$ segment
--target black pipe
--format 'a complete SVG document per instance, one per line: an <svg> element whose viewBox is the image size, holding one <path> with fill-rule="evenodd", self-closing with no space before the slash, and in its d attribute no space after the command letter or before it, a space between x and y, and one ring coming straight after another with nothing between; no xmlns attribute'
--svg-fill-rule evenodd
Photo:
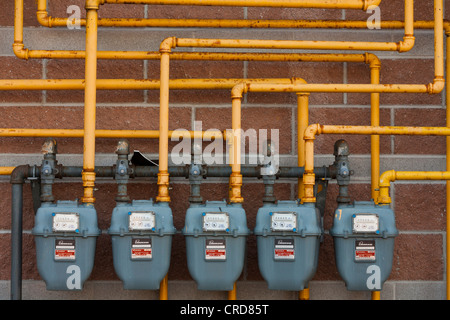
<svg viewBox="0 0 450 320"><path fill-rule="evenodd" d="M28 165L23 165L15 168L11 174L10 181L12 185L11 225L11 285L10 289L11 295L11 300L21 300L22 296L22 233L23 229L22 225L23 219L23 185L28 175L30 168Z"/></svg>

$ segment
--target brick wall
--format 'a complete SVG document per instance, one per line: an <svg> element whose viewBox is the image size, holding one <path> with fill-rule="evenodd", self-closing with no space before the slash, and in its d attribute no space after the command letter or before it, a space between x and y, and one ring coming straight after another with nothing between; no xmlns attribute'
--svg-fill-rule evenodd
<svg viewBox="0 0 450 320"><path fill-rule="evenodd" d="M445 299L445 182L402 181L392 185L393 204L400 234L396 240L393 270L382 294L384 299ZM34 242L31 233L34 216L30 188L25 186L24 213L23 278L25 299L64 298L157 298L154 292L125 292L114 272L110 236L106 233L115 204L116 184L112 179L97 179L96 206L103 235L99 237L94 269L84 291L77 293L47 293L36 268ZM216 29L147 28L138 30L99 28L99 48L103 50L158 50L161 40L169 36L209 38L299 39L318 40L401 41L403 30L370 30ZM300 77L311 83L370 83L369 67L362 63L172 61L170 78L281 78ZM83 129L83 91L0 91L0 128L52 128ZM151 18L307 19L366 20L368 13L349 10L202 7L127 5L103 5L99 17ZM282 163L295 166L297 157L296 136L296 95L287 93L249 93L244 100L242 112L242 129L280 129ZM159 90L104 90L97 93L97 129L159 129ZM84 79L84 60L19 60L12 52L14 0L5 0L0 5L0 68L3 79ZM223 130L231 127L230 92L201 90L189 91L173 90L170 95L170 129L193 129L194 120L202 121L204 130L214 128ZM381 140L382 170L445 170L445 137L430 137L383 136ZM416 126L445 126L445 94L381 94L381 125ZM429 83L433 77L433 32L429 30L416 30L416 48L406 53L375 52L381 60L381 83ZM370 125L370 94L314 93L310 97L310 122L326 124ZM370 200L370 137L323 135L316 140L317 163L327 165L332 163L333 143L343 137L350 145L352 168L356 171L349 191L353 200ZM84 49L84 30L40 27L35 17L36 6L33 0L25 0L24 21L25 46L31 49ZM370 295L346 291L335 265L332 238L326 233L321 249L317 272L311 284L311 299L369 299ZM197 292L187 269L183 236L176 235L173 242L172 261L169 273L169 298L227 298L220 292ZM238 284L238 298L268 298L297 299L297 292L269 292L258 270L255 237L249 236L246 263ZM0 166L40 165L41 157L40 150L44 138L0 138ZM159 79L159 61L125 61L99 60L98 65L98 78ZM11 190L8 177L0 177L0 209L0 282L8 284L10 277L10 210ZM260 180L245 179L242 192L250 230L254 228L257 209L262 205L263 184ZM189 183L184 179L172 179L172 206L175 228L183 229L185 212L188 207ZM82 166L83 139L61 138L57 140L59 164ZM79 179L65 179L57 182L54 192L57 199L71 200L82 197L82 186ZM210 178L202 186L203 200L218 200L227 198L228 180ZM131 180L128 191L132 199L147 199L156 197L156 181ZM97 165L111 165L115 163L115 139L97 139ZM381 1L382 20L403 20L403 0ZM278 199L296 199L297 190L296 179L280 179L275 186ZM82 0L49 0L49 14L55 17L67 17L66 6L73 4L84 7ZM130 148L157 157L158 140L130 139ZM433 20L433 0L420 0L415 3L415 20ZM332 182L329 188L325 217L325 230L330 230L337 192L337 186ZM0 297L9 298L8 287L1 286Z"/></svg>

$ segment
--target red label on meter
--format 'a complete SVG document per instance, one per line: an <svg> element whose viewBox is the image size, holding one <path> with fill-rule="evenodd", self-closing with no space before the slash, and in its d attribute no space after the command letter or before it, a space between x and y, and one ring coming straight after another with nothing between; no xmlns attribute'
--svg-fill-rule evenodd
<svg viewBox="0 0 450 320"><path fill-rule="evenodd" d="M274 250L274 259L279 260L295 260L294 240L295 239L277 238L275 239Z"/></svg>
<svg viewBox="0 0 450 320"><path fill-rule="evenodd" d="M226 240L224 239L206 239L205 248L205 259L208 260L225 260L226 258Z"/></svg>
<svg viewBox="0 0 450 320"><path fill-rule="evenodd" d="M376 257L375 250L375 240L356 240L355 243L355 261L375 261Z"/></svg>
<svg viewBox="0 0 450 320"><path fill-rule="evenodd" d="M132 239L131 252L131 258L134 259L151 259L152 257L152 243L151 238L134 238Z"/></svg>
<svg viewBox="0 0 450 320"><path fill-rule="evenodd" d="M71 239L55 239L55 252L54 250L55 255L54 256L55 260L75 260L75 240Z"/></svg>

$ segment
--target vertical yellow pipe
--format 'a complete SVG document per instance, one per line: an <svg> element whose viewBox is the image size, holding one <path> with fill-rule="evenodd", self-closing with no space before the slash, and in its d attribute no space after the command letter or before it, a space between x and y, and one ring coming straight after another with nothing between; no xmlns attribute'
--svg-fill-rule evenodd
<svg viewBox="0 0 450 320"><path fill-rule="evenodd" d="M297 137L298 167L304 167L305 163L305 148L304 133L309 124L309 93L297 93ZM299 177L298 182L298 199L303 199L304 193L304 188L303 179ZM305 288L299 292L299 300L309 300L309 288Z"/></svg>
<svg viewBox="0 0 450 320"><path fill-rule="evenodd" d="M168 157L168 147L169 115L169 63L170 61L169 52L165 50L161 50L161 54L160 95L160 118L159 157L158 189L157 201L164 202L170 202L169 189Z"/></svg>
<svg viewBox="0 0 450 320"><path fill-rule="evenodd" d="M450 238L449 234L450 226L450 181L446 181L446 213L447 211L446 220L446 284L446 294L447 300L450 300L450 269L449 265L450 253ZM449 79L450 73L450 59L450 33L448 29L446 32L447 54L446 75L447 73L446 84L446 126L450 128L450 83ZM446 153L446 170L450 172L450 136L447 136L446 139L447 148Z"/></svg>
<svg viewBox="0 0 450 320"><path fill-rule="evenodd" d="M228 300L236 300L236 283L233 284L233 289L229 291L228 292Z"/></svg>
<svg viewBox="0 0 450 320"><path fill-rule="evenodd" d="M160 300L168 300L168 274L166 274L166 275L163 279L160 284Z"/></svg>
<svg viewBox="0 0 450 320"><path fill-rule="evenodd" d="M87 18L86 31L86 47L85 70L85 95L84 118L84 151L82 176L84 192L81 202L93 204L95 201L94 195L95 175L95 140L96 118L96 89L97 67L97 35L98 28L97 23L99 6L97 1L86 1Z"/></svg>
<svg viewBox="0 0 450 320"><path fill-rule="evenodd" d="M232 102L232 132L228 138L232 140L227 143L231 142L230 151L230 158L232 171L229 182L229 199L231 203L243 203L243 198L241 194L242 181L241 166L241 105L241 101L243 94L246 90L246 84L242 83L234 87L231 94Z"/></svg>
<svg viewBox="0 0 450 320"><path fill-rule="evenodd" d="M380 135L371 135L371 174L372 194L372 198L375 202L378 197L378 192L379 184L378 184L380 173ZM371 93L371 126L380 126L380 93ZM377 58L377 62L371 64L370 66L371 84L379 84L380 76L380 64Z"/></svg>
<svg viewBox="0 0 450 320"><path fill-rule="evenodd" d="M305 163L305 148L304 133L309 124L309 93L297 93L297 137L298 159L298 167L304 167ZM299 177L298 182L298 198L302 199L304 195L304 188L303 179Z"/></svg>

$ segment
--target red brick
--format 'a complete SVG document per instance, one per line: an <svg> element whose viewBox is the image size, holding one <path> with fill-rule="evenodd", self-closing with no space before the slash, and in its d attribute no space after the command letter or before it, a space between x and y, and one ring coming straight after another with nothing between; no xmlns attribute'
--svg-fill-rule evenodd
<svg viewBox="0 0 450 320"><path fill-rule="evenodd" d="M143 79L143 61L113 60L98 60L97 79ZM49 60L47 67L47 78L52 79L85 79L84 60ZM144 102L144 95L143 90L97 90L97 103L108 102ZM84 102L84 90L72 90L68 91L64 90L59 91L47 91L47 102Z"/></svg>
<svg viewBox="0 0 450 320"><path fill-rule="evenodd" d="M404 230L427 230L425 231L437 230L441 231L446 229L445 219L446 215L445 190L445 185L437 184L395 184L395 209L397 228Z"/></svg>
<svg viewBox="0 0 450 320"><path fill-rule="evenodd" d="M244 9L240 7L231 7L209 6L190 6L168 5L148 5L148 18L167 19L244 19Z"/></svg>
<svg viewBox="0 0 450 320"><path fill-rule="evenodd" d="M441 234L401 234L396 238L395 243L393 266L390 280L405 280L412 281L416 280L438 281L443 280L444 269L443 252L443 239Z"/></svg>
<svg viewBox="0 0 450 320"><path fill-rule="evenodd" d="M229 61L179 61L175 60L170 62L170 79L227 79L232 78L243 79L243 62ZM193 90L170 90L170 103L183 103L210 104L225 103L231 105L231 86L230 89L222 90L203 90L199 89ZM159 79L160 75L160 65L159 61L149 61L148 66L148 77L151 79ZM159 90L152 90L148 92L148 102L159 102Z"/></svg>
<svg viewBox="0 0 450 320"><path fill-rule="evenodd" d="M23 19L24 27L34 27L39 26L36 16L37 6L35 0L24 0L24 7L23 9L24 15ZM2 5L2 9L0 12L0 26L14 26L14 1L10 0L11 1L3 1Z"/></svg>
<svg viewBox="0 0 450 320"><path fill-rule="evenodd" d="M269 8L249 7L248 12L247 19L255 19L259 20L266 19L271 20L269 19L298 20L304 19L307 20L312 20L316 19L325 20L340 20L342 16L342 10L338 9L329 9L307 8Z"/></svg>
<svg viewBox="0 0 450 320"><path fill-rule="evenodd" d="M380 8L381 20L397 20L404 21L404 0L392 0L390 1L381 1L379 8ZM414 1L414 20L434 20L433 2L431 1ZM346 10L346 14L345 16L347 20L366 20L374 13L370 12L367 13L362 10Z"/></svg>
<svg viewBox="0 0 450 320"><path fill-rule="evenodd" d="M370 125L370 109L354 108L345 109L337 108L310 108L310 114L309 123L317 123L325 125ZM346 140L349 145L351 155L352 154L370 154L370 135L348 135L326 134L324 135L319 135L315 141L315 152L318 154L332 154L334 149L334 144L337 140L342 139ZM390 140L388 136L380 136L380 152L390 154ZM380 125L390 125L390 114L388 109L380 109Z"/></svg>
<svg viewBox="0 0 450 320"><path fill-rule="evenodd" d="M245 132L250 129L256 130L257 137L260 137L259 132L260 129L267 130L267 137L271 137L271 130L279 130L279 150L280 154L291 153L291 127L290 123L291 113L291 108L242 108L242 128ZM213 129L224 130L231 129L231 108L198 108L196 111L196 121L202 121L203 130ZM246 140L246 146L248 146L248 140Z"/></svg>
<svg viewBox="0 0 450 320"><path fill-rule="evenodd" d="M446 150L446 138L442 136L404 136L398 135L394 137L394 152L398 154L445 154ZM438 127L445 127L445 110L441 109L395 109L395 126L414 126L425 127L429 126Z"/></svg>
<svg viewBox="0 0 450 320"><path fill-rule="evenodd" d="M3 70L2 75L2 79L40 79L42 76L42 65L41 61L35 60L24 60L14 57L0 57L0 70ZM10 90L12 91L0 91L0 102L39 102L42 98L42 91L36 91Z"/></svg>
<svg viewBox="0 0 450 320"><path fill-rule="evenodd" d="M385 84L426 84L432 82L434 78L434 60L430 59L407 59L403 60L383 60L381 63L380 83ZM403 105L407 105L411 104L416 105L441 105L442 101L441 94L437 94L431 95L427 93L383 93L380 97L380 104Z"/></svg>
<svg viewBox="0 0 450 320"><path fill-rule="evenodd" d="M325 83L343 83L343 63L305 62L248 62L248 78L287 78L298 77L303 79L310 83L318 84ZM248 103L274 103L283 104L288 103L293 104L297 104L297 97L295 93L248 93ZM310 96L310 104L341 104L343 101L343 94L339 93L312 93Z"/></svg>

